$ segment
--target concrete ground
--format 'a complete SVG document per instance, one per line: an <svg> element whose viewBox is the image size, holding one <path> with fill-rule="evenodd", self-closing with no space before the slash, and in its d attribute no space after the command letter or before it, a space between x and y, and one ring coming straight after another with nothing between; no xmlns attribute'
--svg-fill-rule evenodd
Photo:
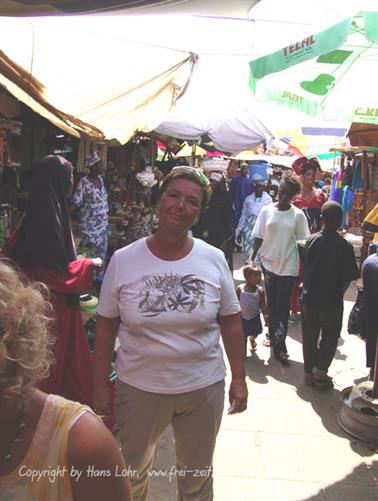
<svg viewBox="0 0 378 501"><path fill-rule="evenodd" d="M303 384L303 368L300 324L290 324L287 344L291 362L289 366L283 368L270 354L270 349L262 346L262 335L258 340L258 350L246 357L246 369L250 397L247 412L229 417L225 411L217 442L214 459L214 501L378 501L378 454L367 444L350 436L341 429L336 418L342 404L340 391L366 378L368 371L365 366L365 346L361 339L347 333L344 326L336 355L329 372L335 383L334 390L322 392ZM167 429L158 446L154 466L154 470L165 472L175 465L174 442L171 429ZM149 501L176 501L175 479L162 476L151 480ZM344 320L346 321L356 295L357 284L353 282L346 294ZM240 254L236 254L234 260L235 265L234 278L237 284L242 278Z"/></svg>

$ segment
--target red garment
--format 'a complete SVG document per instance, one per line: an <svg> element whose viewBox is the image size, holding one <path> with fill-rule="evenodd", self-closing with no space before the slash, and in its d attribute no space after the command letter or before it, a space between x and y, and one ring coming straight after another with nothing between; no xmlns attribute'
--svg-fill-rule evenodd
<svg viewBox="0 0 378 501"><path fill-rule="evenodd" d="M30 279L42 282L48 286L50 293L50 298L55 314L53 326L53 334L55 338L55 343L52 348L55 361L50 367L49 377L40 383L39 387L42 391L59 395L71 400L80 402L91 406L93 387L92 358L89 347L88 338L83 323L79 304L72 306L69 301L69 295L82 293L87 291L92 287L94 266L92 259L82 259L70 262L67 271L62 272L40 267L34 269L23 270ZM17 237L17 230L15 230L8 240L2 252L6 257L13 258L13 250Z"/></svg>
<svg viewBox="0 0 378 501"><path fill-rule="evenodd" d="M45 283L49 288L51 295L50 300L56 315L54 323L54 333L56 337L56 341L53 347L55 362L50 368L50 376L40 384L40 389L48 393L60 395L68 399L92 406L93 381L92 372L92 359L79 305L72 306L69 301L69 294L79 294L87 291L92 287L94 266L92 259L83 259L70 262L66 272L61 272L40 268L27 272L28 276L33 279Z"/></svg>
<svg viewBox="0 0 378 501"><path fill-rule="evenodd" d="M299 194L293 201L293 205L294 205L298 208L302 209L302 210L306 208L316 208L321 209L322 205L326 202L325 194L321 189L320 192L315 196L311 199L309 200L302 198Z"/></svg>

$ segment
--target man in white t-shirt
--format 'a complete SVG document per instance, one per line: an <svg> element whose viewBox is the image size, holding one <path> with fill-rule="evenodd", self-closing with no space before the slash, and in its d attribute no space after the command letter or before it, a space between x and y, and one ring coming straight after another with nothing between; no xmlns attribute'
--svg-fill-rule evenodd
<svg viewBox="0 0 378 501"><path fill-rule="evenodd" d="M300 190L300 182L296 176L288 175L281 181L278 192L278 202L264 207L259 214L253 231L254 247L251 257L253 262L258 250L264 273L269 319L269 335L275 357L283 364L287 364L289 357L286 346L286 339L290 306L290 296L294 281L299 271L299 255L297 241L306 240L310 235L307 220L302 210L295 207L290 203Z"/></svg>

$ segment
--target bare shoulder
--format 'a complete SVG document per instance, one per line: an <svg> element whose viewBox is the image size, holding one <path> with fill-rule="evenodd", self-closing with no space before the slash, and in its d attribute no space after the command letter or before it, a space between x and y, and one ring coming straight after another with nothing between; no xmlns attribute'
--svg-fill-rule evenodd
<svg viewBox="0 0 378 501"><path fill-rule="evenodd" d="M121 474L127 470L118 444L113 436L100 419L88 411L77 420L70 431L68 441L68 464L70 471L78 472L76 477L70 476L75 501L83 501L87 499L98 501L105 499L112 501L121 499L127 501L132 499L128 477Z"/></svg>
<svg viewBox="0 0 378 501"><path fill-rule="evenodd" d="M115 439L99 418L90 412L85 412L76 422L70 431L69 436L68 447L69 459L76 462L85 461L86 458L93 459L93 453L99 450L104 451L104 447L111 449L116 444Z"/></svg>

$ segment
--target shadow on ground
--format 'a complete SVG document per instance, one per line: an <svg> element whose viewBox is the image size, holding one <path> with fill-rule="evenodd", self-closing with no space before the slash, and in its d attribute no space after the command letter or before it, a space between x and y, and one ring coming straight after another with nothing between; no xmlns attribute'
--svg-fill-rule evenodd
<svg viewBox="0 0 378 501"><path fill-rule="evenodd" d="M358 466L348 475L337 482L323 488L316 494L300 501L326 501L330 500L341 501L360 501L378 499L378 461L374 461L369 465L363 463Z"/></svg>

